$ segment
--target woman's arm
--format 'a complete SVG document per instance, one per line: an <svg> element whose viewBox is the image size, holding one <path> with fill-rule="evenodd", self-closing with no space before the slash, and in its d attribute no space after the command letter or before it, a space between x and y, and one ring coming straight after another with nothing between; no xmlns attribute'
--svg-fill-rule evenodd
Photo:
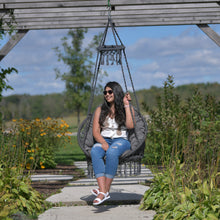
<svg viewBox="0 0 220 220"><path fill-rule="evenodd" d="M135 117L134 114L134 110L132 106L130 110L129 102L131 99L130 95L131 94L127 93L124 98L123 101L125 109L126 116L126 120L125 124L127 128L127 129L131 129L134 128L134 124L133 119ZM133 113L133 117L132 119L132 115ZM131 112L132 109L132 114Z"/></svg>
<svg viewBox="0 0 220 220"><path fill-rule="evenodd" d="M99 119L101 112L101 107L98 107L95 112L95 113L93 121L93 135L95 139L97 142L102 144L102 147L106 152L107 150L109 147L109 146L105 140L101 135L101 128L99 123Z"/></svg>

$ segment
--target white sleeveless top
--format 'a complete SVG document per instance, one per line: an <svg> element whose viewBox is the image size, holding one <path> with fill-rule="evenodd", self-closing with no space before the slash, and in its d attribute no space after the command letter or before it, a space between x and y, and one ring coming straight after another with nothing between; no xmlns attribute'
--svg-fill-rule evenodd
<svg viewBox="0 0 220 220"><path fill-rule="evenodd" d="M127 139L127 131L124 126L120 128L122 129L120 130L118 130L118 125L115 120L115 118L113 118L113 119L108 116L107 115L106 119L103 124L105 125L101 128L101 134L103 137L112 138L110 139L117 138L122 138Z"/></svg>

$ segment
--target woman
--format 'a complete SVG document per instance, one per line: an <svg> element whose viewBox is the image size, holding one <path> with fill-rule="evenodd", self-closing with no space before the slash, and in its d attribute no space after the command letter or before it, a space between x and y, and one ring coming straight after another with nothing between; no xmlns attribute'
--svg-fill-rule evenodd
<svg viewBox="0 0 220 220"><path fill-rule="evenodd" d="M120 85L116 82L108 82L104 88L104 103L96 109L94 116L93 125L93 135L96 141L94 145L91 150L91 155L93 166L94 171L98 184L99 188L91 190L92 194L96 195L96 199L93 201L93 205L98 205L102 203L106 200L110 198L109 192L111 184L116 173L119 161L119 157L126 151L130 149L131 145L127 137L127 129L131 129L134 128L133 117L134 119L134 111L132 107L132 115L130 109L129 102L131 99L129 93L125 95Z"/></svg>

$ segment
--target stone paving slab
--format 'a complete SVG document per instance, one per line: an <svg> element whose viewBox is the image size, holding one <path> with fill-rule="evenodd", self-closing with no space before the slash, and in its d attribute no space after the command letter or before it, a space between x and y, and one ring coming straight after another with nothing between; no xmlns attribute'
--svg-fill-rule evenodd
<svg viewBox="0 0 220 220"><path fill-rule="evenodd" d="M122 178L118 177L114 178L113 183L112 181L112 185L122 185L135 184L146 183L146 181L149 181L153 179L153 177L148 177L149 176L145 177L132 177ZM78 180L69 182L69 185L97 185L97 180L95 179L80 179Z"/></svg>
<svg viewBox="0 0 220 220"><path fill-rule="evenodd" d="M37 181L69 181L73 179L73 175L56 175L42 174L38 175L39 174L35 175L31 175L31 181L34 181L32 182Z"/></svg>
<svg viewBox="0 0 220 220"><path fill-rule="evenodd" d="M98 187L96 186L67 186L62 189L60 193L51 196L46 200L55 203L59 203L67 205L92 205L92 203L95 198L96 197L90 193L91 189L96 188ZM150 187L146 186L137 184L131 184L133 185L127 184L129 185L112 185L110 192L110 194L111 198L104 203L107 204L139 204L145 192Z"/></svg>
<svg viewBox="0 0 220 220"><path fill-rule="evenodd" d="M79 220L118 220L122 219L131 220L152 220L154 216L156 213L155 212L150 210L148 211L143 211L139 210L139 205L109 205L105 206L85 206L63 207L58 207L47 210L45 213L41 214L38 218L38 220L74 220L72 219Z"/></svg>

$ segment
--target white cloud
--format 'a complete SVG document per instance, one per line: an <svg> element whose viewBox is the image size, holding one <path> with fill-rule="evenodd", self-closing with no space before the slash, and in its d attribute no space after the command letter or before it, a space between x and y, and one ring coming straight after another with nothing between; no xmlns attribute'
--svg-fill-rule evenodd
<svg viewBox="0 0 220 220"><path fill-rule="evenodd" d="M169 26L162 36L158 35L156 27L154 37L152 31L148 37L147 29L141 28L142 35L138 34L138 27L133 32L131 28L123 28L122 32L127 38L126 52L133 81L136 89L148 88L153 85L158 86L162 86L168 75L173 75L176 85L191 83L220 81L220 52L219 47L212 42L203 32L193 26L179 28L178 34L169 35ZM62 92L66 86L60 79L56 80L56 76L54 70L57 67L63 71L66 70L66 66L57 60L55 52L52 48L57 46L61 46L61 38L67 35L68 30L49 30L45 31L30 31L17 45L1 62L1 67L15 67L20 72L17 74L8 75L9 85L15 88L13 92L9 90L2 95L19 94L25 93L34 94L42 94L56 92ZM113 80L117 81L124 85L120 66L116 68L103 66L102 69L107 71L110 75L103 80L103 84L108 81ZM87 43L93 38L94 34L98 34L103 29L90 29L85 38L85 43ZM126 79L130 87L129 77L126 74ZM215 29L219 31L220 27L218 24ZM132 39L128 40L131 35Z"/></svg>
<svg viewBox="0 0 220 220"><path fill-rule="evenodd" d="M139 66L137 71L135 72L139 74L139 80L138 87L142 85L144 80L149 82L150 81L152 85L161 86L161 78L164 81L169 74L174 76L174 80L180 84L189 83L208 82L206 81L215 82L220 82L220 52L219 47L212 42L204 33L194 33L191 29L176 36L157 38L143 38L139 39L132 45L128 47L128 56L138 61ZM140 60L142 60L142 64L140 64Z"/></svg>

